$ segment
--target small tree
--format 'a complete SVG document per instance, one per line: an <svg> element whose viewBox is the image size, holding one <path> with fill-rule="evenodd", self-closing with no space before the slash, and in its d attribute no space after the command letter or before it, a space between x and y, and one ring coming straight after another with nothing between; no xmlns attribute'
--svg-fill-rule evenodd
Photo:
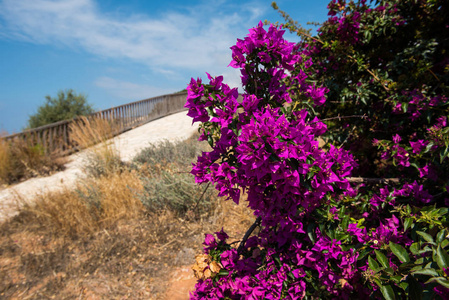
<svg viewBox="0 0 449 300"><path fill-rule="evenodd" d="M36 114L30 116L28 122L28 128L34 128L48 124L68 119L71 119L77 116L90 114L94 112L92 105L88 103L84 94L78 94L71 89L64 91L60 90L58 93L57 98L53 98L48 95L46 97L46 103L38 108L38 110Z"/></svg>

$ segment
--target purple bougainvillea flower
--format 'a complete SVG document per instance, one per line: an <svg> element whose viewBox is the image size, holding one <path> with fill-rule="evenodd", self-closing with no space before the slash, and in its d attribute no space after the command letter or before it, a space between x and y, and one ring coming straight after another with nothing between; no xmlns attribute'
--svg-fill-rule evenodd
<svg viewBox="0 0 449 300"><path fill-rule="evenodd" d="M421 152L426 147L429 142L427 141L421 140L416 141L418 142L414 142L410 141L410 144L412 148L413 153L416 154Z"/></svg>

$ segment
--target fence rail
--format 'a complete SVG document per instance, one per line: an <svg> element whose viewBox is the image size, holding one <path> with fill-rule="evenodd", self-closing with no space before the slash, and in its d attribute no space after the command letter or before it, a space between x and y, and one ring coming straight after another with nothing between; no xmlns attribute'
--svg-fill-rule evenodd
<svg viewBox="0 0 449 300"><path fill-rule="evenodd" d="M113 135L117 135L135 127L165 116L185 110L184 105L186 101L187 93L179 93L160 96L130 103L93 113L89 117L96 118L100 118L114 123L116 130ZM78 121L78 117L73 119L57 122L4 137L5 141L23 141L30 145L38 145L44 149L47 153L57 152L63 155L67 155L79 149L71 137L71 125Z"/></svg>

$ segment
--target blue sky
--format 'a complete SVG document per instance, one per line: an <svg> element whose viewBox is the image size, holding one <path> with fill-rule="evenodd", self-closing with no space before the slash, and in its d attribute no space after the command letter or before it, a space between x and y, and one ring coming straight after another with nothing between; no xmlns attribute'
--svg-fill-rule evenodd
<svg viewBox="0 0 449 300"><path fill-rule="evenodd" d="M55 96L59 90L72 89L87 96L88 101L98 110L184 89L192 76L206 78L205 72L224 76L226 82L232 86L239 86L239 72L229 67L231 53L229 49L237 39L245 36L250 28L255 26L260 20L281 21L281 17L270 7L272 0L216 0L203 1L199 0L164 0L0 0L0 131L19 132L26 126L29 115L34 114L39 106L44 103L46 95ZM276 4L303 25L310 21L323 22L326 18L328 0L278 0ZM287 35L288 40L297 41L296 37Z"/></svg>

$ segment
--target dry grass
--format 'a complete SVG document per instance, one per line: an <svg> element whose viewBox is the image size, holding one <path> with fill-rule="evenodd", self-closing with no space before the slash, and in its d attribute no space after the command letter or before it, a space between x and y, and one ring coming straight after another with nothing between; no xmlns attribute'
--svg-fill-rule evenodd
<svg viewBox="0 0 449 300"><path fill-rule="evenodd" d="M256 219L254 215L252 210L247 207L246 195L243 195L238 205L231 201L233 200L225 201L221 201L218 208L219 213L215 222L220 229L223 227L228 234L230 238L230 242L237 241L241 240L248 229L254 223Z"/></svg>
<svg viewBox="0 0 449 300"><path fill-rule="evenodd" d="M165 290L172 274L179 267L193 264L195 255L201 251L204 234L219 231L223 226L233 240L239 240L254 220L244 201L238 206L229 201L218 201L213 188L209 188L210 195L201 201L201 210L195 211L199 206L195 204L205 188L195 186L192 178L187 182L187 174L181 172L203 148L192 139L183 145L179 144L173 150L173 145L163 144L159 149L153 148L142 157L155 157L166 158L164 163L149 162L145 159L129 168L110 168L100 176L92 176L71 189L47 194L36 199L34 204L23 205L20 214L12 219L0 224L0 298L5 299L165 299ZM185 201L185 207L166 205L156 209L153 202L168 196L178 199L174 202ZM160 185L159 195L147 196L153 185ZM144 203L146 198L152 204ZM153 180L150 185L148 178Z"/></svg>
<svg viewBox="0 0 449 300"><path fill-rule="evenodd" d="M117 130L117 126L107 120L96 118L80 117L78 121L70 124L71 138L77 144L79 148L84 149L88 148L88 152L85 172L95 177L103 176L103 175L116 172L122 168L123 164L120 159L119 150L114 143L111 138Z"/></svg>
<svg viewBox="0 0 449 300"><path fill-rule="evenodd" d="M111 144L110 139L116 130L114 124L107 120L99 118L88 117L82 116L75 122L70 125L71 138L82 148L87 148L93 145L104 143L109 146Z"/></svg>
<svg viewBox="0 0 449 300"><path fill-rule="evenodd" d="M179 267L193 264L195 254L201 251L204 234L220 230L224 215L220 213L216 218L217 224L206 220L199 222L191 222L177 218L168 211L158 214L142 215L130 220L120 220L114 225L95 232L84 238L69 239L62 234L56 234L39 224L33 223L37 220L33 214L22 214L1 226L0 241L0 298L5 299L165 299L165 292L172 273ZM228 231L232 237L238 235L238 232ZM247 229L240 228L242 232ZM233 214L233 218L238 216Z"/></svg>
<svg viewBox="0 0 449 300"><path fill-rule="evenodd" d="M62 169L66 160L56 153L45 153L44 149L39 145L33 145L19 139L11 141L5 141L0 133L0 184L10 184L33 177L35 177L49 174Z"/></svg>
<svg viewBox="0 0 449 300"><path fill-rule="evenodd" d="M13 166L10 162L10 158L11 154L10 153L10 149L9 145L5 140L1 139L1 135L0 138L0 182L4 183L8 183L7 179L9 178L9 173L10 175L13 170Z"/></svg>
<svg viewBox="0 0 449 300"><path fill-rule="evenodd" d="M72 189L66 189L57 192L53 192L38 196L32 204L24 203L21 211L27 214L31 214L36 217L36 221L44 227L56 233L71 237L85 236L112 225L121 219L132 219L137 217L144 212L143 205L138 198L138 195L143 192L143 187L136 173L127 171L120 173L110 173L99 178L92 178Z"/></svg>

